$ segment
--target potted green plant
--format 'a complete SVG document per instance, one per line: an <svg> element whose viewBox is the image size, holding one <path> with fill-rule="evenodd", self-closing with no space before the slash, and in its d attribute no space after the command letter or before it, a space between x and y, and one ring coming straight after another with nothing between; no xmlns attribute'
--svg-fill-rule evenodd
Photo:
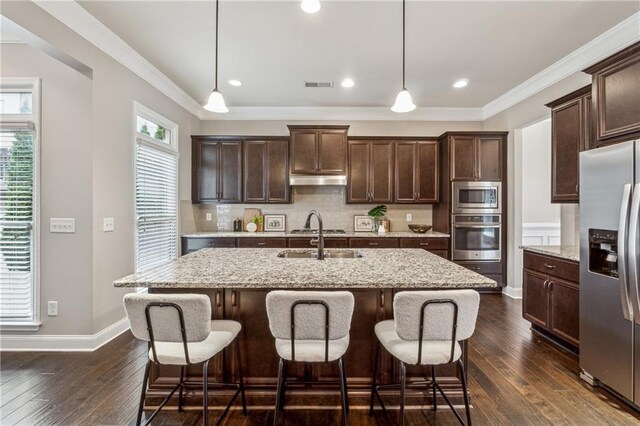
<svg viewBox="0 0 640 426"><path fill-rule="evenodd" d="M373 219L374 226L373 227L373 231L377 233L380 222L380 221L384 219L387 211L387 206L385 205L378 205L370 210L367 214Z"/></svg>
<svg viewBox="0 0 640 426"><path fill-rule="evenodd" d="M263 230L263 216L261 215L256 215L252 217L251 222L255 224L256 224L257 230L256 228L256 232L262 232Z"/></svg>

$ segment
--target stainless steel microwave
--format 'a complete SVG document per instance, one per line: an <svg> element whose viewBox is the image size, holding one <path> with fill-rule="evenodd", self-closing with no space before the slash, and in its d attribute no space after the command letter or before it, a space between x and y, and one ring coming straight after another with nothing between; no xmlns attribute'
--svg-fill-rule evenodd
<svg viewBox="0 0 640 426"><path fill-rule="evenodd" d="M501 214L501 182L452 182L452 214Z"/></svg>

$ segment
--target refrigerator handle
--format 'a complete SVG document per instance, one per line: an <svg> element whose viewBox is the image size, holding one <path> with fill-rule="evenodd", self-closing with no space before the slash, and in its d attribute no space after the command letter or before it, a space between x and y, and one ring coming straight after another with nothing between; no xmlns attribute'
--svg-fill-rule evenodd
<svg viewBox="0 0 640 426"><path fill-rule="evenodd" d="M636 323L640 325L640 311L639 266L639 246L640 242L639 233L640 199L640 183L636 183L633 193L630 212L628 236L628 246L629 274L628 278L630 286L632 303L635 314L633 316Z"/></svg>
<svg viewBox="0 0 640 426"><path fill-rule="evenodd" d="M626 320L633 321L633 311L630 304L627 269L627 239L628 231L629 211L632 185L628 183L624 185L621 205L620 210L618 234L618 268L619 282L623 315Z"/></svg>

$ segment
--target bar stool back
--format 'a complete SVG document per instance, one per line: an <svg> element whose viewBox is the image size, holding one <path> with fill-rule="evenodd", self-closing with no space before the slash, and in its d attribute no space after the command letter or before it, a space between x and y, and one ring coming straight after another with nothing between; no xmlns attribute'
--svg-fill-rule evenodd
<svg viewBox="0 0 640 426"><path fill-rule="evenodd" d="M473 290L445 290L441 291L411 291L401 292L396 295L393 302L394 319L380 322L374 328L381 346L399 361L401 378L400 387L401 400L400 411L401 424L404 424L404 397L406 386L406 364L431 367L431 386L433 393L433 408L437 410L436 397L437 388L460 422L464 422L436 381L435 366L443 364L457 363L462 383L467 422L471 426L465 370L461 359L462 349L459 343L471 337L475 329L479 305L479 293ZM378 346L373 374L370 407L370 412L372 416L375 399L379 401L386 414L386 409L378 391L390 385L376 385L378 363L380 358Z"/></svg>
<svg viewBox="0 0 640 426"><path fill-rule="evenodd" d="M349 347L349 333L354 307L354 297L349 291L272 291L266 296L266 301L270 330L275 339L276 349L280 358L274 424L277 424L278 414L284 405L284 396L287 384L286 375L286 363L291 362L338 362L343 412L343 423L347 425L348 401L346 375L343 357Z"/></svg>
<svg viewBox="0 0 640 426"><path fill-rule="evenodd" d="M237 337L242 325L234 321L220 320L211 321L211 304L207 295L189 294L145 294L131 293L124 296L124 304L133 335L137 338L149 342L150 348L143 383L136 425L141 423L151 363L162 365L181 365L180 381L147 420L145 424L149 424L174 394L179 389L179 399L178 408L182 412L183 402L183 389L192 383L185 381L185 367L194 364L203 363L203 410L204 424L208 425L208 363L213 357L235 341L237 346L236 351L239 373L239 380L237 384L222 384L218 386L233 386L236 391L218 421L222 420L239 394L242 398L243 412L246 416L246 405L239 347Z"/></svg>

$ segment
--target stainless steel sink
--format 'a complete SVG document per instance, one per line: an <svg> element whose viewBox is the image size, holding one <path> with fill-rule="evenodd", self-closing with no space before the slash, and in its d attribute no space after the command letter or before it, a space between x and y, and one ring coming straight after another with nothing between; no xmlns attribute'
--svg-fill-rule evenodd
<svg viewBox="0 0 640 426"><path fill-rule="evenodd" d="M349 259L362 258L363 256L361 253L355 250L324 250L325 259ZM284 258L317 259L317 250L297 250L285 250L278 253L277 257Z"/></svg>

